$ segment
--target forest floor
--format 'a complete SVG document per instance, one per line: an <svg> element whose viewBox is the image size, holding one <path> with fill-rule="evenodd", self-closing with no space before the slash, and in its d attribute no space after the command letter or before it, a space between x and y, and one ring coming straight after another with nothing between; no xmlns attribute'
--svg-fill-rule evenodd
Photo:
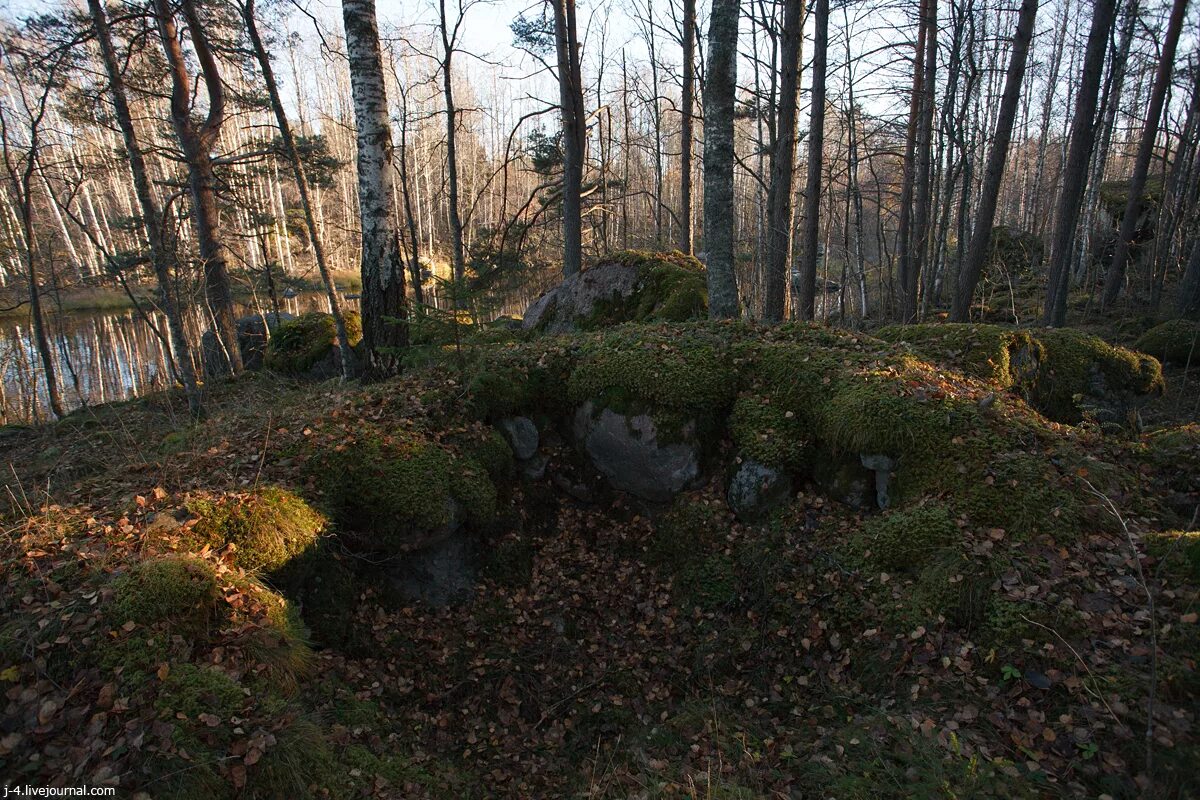
<svg viewBox="0 0 1200 800"><path fill-rule="evenodd" d="M52 427L0 431L7 513L4 519L5 614L38 617L57 635L36 645L34 659L0 664L7 702L0 732L0 767L31 782L123 783L133 753L162 752L186 765L147 787L144 796L224 797L224 784L175 784L195 758L169 726L192 717L232 740L219 772L249 796L414 797L939 797L1196 796L1197 579L1169 577L1138 541L1156 521L1123 514L1107 531L1065 540L1019 540L998 529L963 529L964 547L1004 565L990 590L1038 606L1070 609L1070 632L1024 617L987 623L1012 629L986 646L951 621L902 628L882 597L902 597L908 584L885 572L868 573L845 559L843 545L865 518L804 485L791 505L762 524L739 523L726 509L721 475L652 515L618 495L583 505L529 482L504 493L474 596L464 603L436 610L399 599L383 579L357 585L338 646L318 646L301 685L275 708L222 716L203 692L178 708L164 705L165 692L128 692L97 668L63 680L45 661L53 651L82 652L106 638L96 590L73 595L71 584L123 571L130 560L164 547L151 536L156 518L191 495L247 491L266 484L312 489L302 453L340 448L337 430L367 419L404 426L429 394L462 392L456 377L438 373L374 386L302 383L259 373L211 388L206 421L191 423L181 398L167 394L78 412ZM1146 414L1157 425L1195 422L1190 396L1168 391ZM222 639L205 657L218 668L235 670L237 641ZM320 745L298 743L297 714L313 721ZM1131 460L1131 441L1111 440L1106 457ZM201 555L226 572L230 555L205 551ZM1157 475L1130 461L1153 493ZM296 768L311 749L323 769ZM171 680L166 661L150 684Z"/></svg>

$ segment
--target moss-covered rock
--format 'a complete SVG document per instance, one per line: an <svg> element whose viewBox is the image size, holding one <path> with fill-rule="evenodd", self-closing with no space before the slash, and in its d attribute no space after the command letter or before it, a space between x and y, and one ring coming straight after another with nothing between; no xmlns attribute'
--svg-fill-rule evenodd
<svg viewBox="0 0 1200 800"><path fill-rule="evenodd" d="M220 586L212 566L202 559L188 556L165 556L136 563L115 579L113 585L113 598L108 610L116 625L132 622L141 625L163 624L169 630L186 635L198 636L205 633L215 618L221 596Z"/></svg>
<svg viewBox="0 0 1200 800"><path fill-rule="evenodd" d="M809 437L800 417L793 411L787 410L772 403L769 397L748 393L739 396L734 403L729 416L728 425L730 437L743 454L765 465L781 468L797 469L803 467L810 457Z"/></svg>
<svg viewBox="0 0 1200 800"><path fill-rule="evenodd" d="M910 344L916 352L936 363L957 368L965 374L996 384L1005 389L1016 388L1026 390L1034 383L1039 365L1045 356L1045 348L1031 332L994 325L929 323L923 324L885 326L874 333L885 341Z"/></svg>
<svg viewBox="0 0 1200 800"><path fill-rule="evenodd" d="M290 375L307 375L323 362L335 358L336 344L336 324L331 314L320 312L309 312L295 319L282 323L275 332L267 346L264 364L268 369ZM353 348L362 338L361 317L355 312L348 311L343 314L349 343Z"/></svg>
<svg viewBox="0 0 1200 800"><path fill-rule="evenodd" d="M1099 188L1099 199L1104 210L1115 217L1118 222L1122 219L1129 200L1131 184L1130 179L1121 179L1102 183ZM1164 195L1165 184L1161 175L1149 175L1146 180L1141 199L1143 206L1143 214L1148 209L1155 211L1161 205Z"/></svg>
<svg viewBox="0 0 1200 800"><path fill-rule="evenodd" d="M1164 387L1161 365L1157 360L1124 348L1111 345L1099 338L1075 329L1043 329L1037 334L1045 349L1045 359L1031 394L1031 401L1041 411L1055 421L1076 422L1087 413L1097 411L1120 417L1122 412L1135 405L1138 398L1161 393Z"/></svg>
<svg viewBox="0 0 1200 800"><path fill-rule="evenodd" d="M525 328L551 333L596 329L627 322L679 322L703 317L707 309L707 292L704 268L696 259L678 252L622 251L605 256L542 296L527 310L523 322Z"/></svg>
<svg viewBox="0 0 1200 800"><path fill-rule="evenodd" d="M624 411L634 406L651 408L656 411L684 411L707 415L719 414L734 398L737 382L728 337L716 331L699 328L682 335L673 335L653 329L623 327L588 341L580 348L567 384L568 397L573 405L593 400L601 407Z"/></svg>
<svg viewBox="0 0 1200 800"><path fill-rule="evenodd" d="M192 498L187 505L188 510L199 518L190 530L202 542L216 549L233 544L233 561L245 570L271 572L279 569L315 544L326 523L324 518L293 492L279 487L267 486L242 494Z"/></svg>
<svg viewBox="0 0 1200 800"><path fill-rule="evenodd" d="M950 366L971 376L1019 394L1051 420L1074 424L1093 412L1116 422L1146 397L1163 391L1161 365L1154 359L1073 329L1018 330L992 325L942 324L887 326L877 334L888 341L907 343L916 354L933 362Z"/></svg>
<svg viewBox="0 0 1200 800"><path fill-rule="evenodd" d="M1161 361L1179 365L1200 363L1200 322L1181 319L1175 319L1160 324L1148 330L1137 339L1134 345L1135 349L1159 359Z"/></svg>
<svg viewBox="0 0 1200 800"><path fill-rule="evenodd" d="M1040 263L1043 257L1045 245L1041 237L1031 232L1023 231L1004 225L994 226L989 243L987 268L991 272L1006 276L1020 275L1032 272Z"/></svg>
<svg viewBox="0 0 1200 800"><path fill-rule="evenodd" d="M336 522L361 546L391 552L420 549L443 539L465 522L483 526L494 517L496 509L496 489L483 466L416 432L398 432L393 435L365 435L330 452L317 454L310 464Z"/></svg>

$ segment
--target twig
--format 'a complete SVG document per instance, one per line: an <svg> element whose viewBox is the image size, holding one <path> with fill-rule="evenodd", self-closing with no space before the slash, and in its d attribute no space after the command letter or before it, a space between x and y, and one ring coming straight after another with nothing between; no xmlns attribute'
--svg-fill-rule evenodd
<svg viewBox="0 0 1200 800"><path fill-rule="evenodd" d="M1086 673L1095 680L1087 664L1077 651L1073 647L1070 643L1061 636L1058 631L1040 622L1033 620L1022 614L1021 619L1028 623L1044 629L1053 634L1062 644L1066 646L1083 667ZM1089 689L1086 690L1100 700L1115 722L1120 723L1119 719L1113 710L1102 695L1097 691Z"/></svg>
<svg viewBox="0 0 1200 800"><path fill-rule="evenodd" d="M1121 526L1132 553L1139 583L1146 595L1150 620L1150 640L1151 650L1150 657L1151 673L1147 704L1147 721L1145 735L1146 748L1145 759L1146 780L1153 786L1153 758L1154 720L1158 667L1157 626L1156 612L1153 592L1146 579L1142 564L1142 560L1132 533L1123 517L1110 499L1085 478L1081 478L1092 493L1102 500L1111 514L1117 519Z"/></svg>

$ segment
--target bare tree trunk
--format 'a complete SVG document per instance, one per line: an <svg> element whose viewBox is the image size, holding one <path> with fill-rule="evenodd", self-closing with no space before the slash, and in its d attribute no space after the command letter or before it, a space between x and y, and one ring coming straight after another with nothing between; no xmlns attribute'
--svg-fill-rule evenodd
<svg viewBox="0 0 1200 800"><path fill-rule="evenodd" d="M202 417L203 410L190 343L183 325L178 299L171 277L171 257L163 237L163 219L148 174L144 155L138 140L126 94L123 75L112 41L107 19L100 0L87 0L109 83L108 88L118 124L121 129L135 190L150 251L151 261L158 284L161 306L167 319L176 368L184 388L192 417Z"/></svg>
<svg viewBox="0 0 1200 800"><path fill-rule="evenodd" d="M1106 277L1102 301L1105 308L1109 307L1119 296L1124 280L1132 239L1136 233L1149 166L1158 132L1164 104L1174 65L1175 54L1188 0L1174 0L1151 93L1145 126L1142 133L1128 190L1129 194L1111 265Z"/></svg>
<svg viewBox="0 0 1200 800"><path fill-rule="evenodd" d="M696 23L695 16L696 0L683 0L682 61L682 98L680 139L681 143L680 184L680 228L678 240L678 249L685 254L692 254L693 215L692 200L693 109L694 105Z"/></svg>
<svg viewBox="0 0 1200 800"><path fill-rule="evenodd" d="M814 52L808 152L807 176L805 194L805 212L800 268L799 316L807 321L813 319L815 311L815 286L818 255L819 215L824 154L824 140L828 38L829 0L817 0L814 35Z"/></svg>
<svg viewBox="0 0 1200 800"><path fill-rule="evenodd" d="M1079 232L1080 238L1073 271L1076 281L1086 274L1090 265L1090 250L1095 216L1099 205L1099 190L1104 178L1127 68L1129 54L1140 12L1139 0L1131 0L1124 10L1125 18L1122 24L1120 41L1112 58L1108 80L1101 103L1102 119L1099 125L1099 143L1090 162L1091 175L1089 179L1083 213L1084 217Z"/></svg>
<svg viewBox="0 0 1200 800"><path fill-rule="evenodd" d="M1044 229L1042 188L1051 118L1059 82L1059 77L1065 45L1068 23L1071 17L1070 0L1066 0L1067 4L1061 11L1061 19L1053 40L1047 80L1047 88L1043 101L1041 121L1039 130L1037 158L1029 201L1027 205L1028 213L1023 228L1040 236Z"/></svg>
<svg viewBox="0 0 1200 800"><path fill-rule="evenodd" d="M932 152L936 58L937 53L938 9L937 0L924 0L922 15L926 26L924 64L922 84L921 112L917 131L915 173L915 188L913 228L909 251L910 260L902 287L903 317L906 322L913 322L917 319L920 279L929 248L929 235L931 228L932 204Z"/></svg>
<svg viewBox="0 0 1200 800"><path fill-rule="evenodd" d="M181 0L180 6L189 30L190 40L201 68L209 105L206 119L198 128L192 119L191 94L192 86L170 3L166 0L154 0L155 15L161 42L172 74L171 119L187 163L193 205L192 218L205 277L205 291L216 334L224 347L229 369L233 374L241 373L243 367L237 336L231 289L225 250L220 231L220 214L216 199L215 180L211 154L224 121L225 107L224 87L216 62L192 0Z"/></svg>
<svg viewBox="0 0 1200 800"><path fill-rule="evenodd" d="M3 155L10 182L17 200L22 236L24 240L23 259L27 276L34 344L41 360L50 408L57 419L64 417L65 413L50 345L41 300L40 278L37 261L37 244L32 192L40 145L39 128L45 113L45 97L30 124L30 138L25 163L21 164L13 161L10 152L10 137L7 121L0 110L0 140L3 144Z"/></svg>
<svg viewBox="0 0 1200 800"><path fill-rule="evenodd" d="M446 126L446 153L448 180L448 213L451 236L453 275L455 280L461 282L465 277L465 256L463 240L463 227L460 215L458 160L456 143L457 119L452 80L452 63L455 47L448 24L444 0L438 0L440 31L443 47L443 59L441 66Z"/></svg>
<svg viewBox="0 0 1200 800"><path fill-rule="evenodd" d="M709 26L707 74L704 89L704 229L710 316L715 319L735 318L740 311L735 267L734 160L734 107L736 80L739 0L714 0Z"/></svg>
<svg viewBox="0 0 1200 800"><path fill-rule="evenodd" d="M1164 193L1155 236L1155 259L1151 292L1151 307L1156 313L1160 306L1167 274L1180 256L1176 243L1176 235L1180 221L1189 209L1188 170L1197 146L1197 134L1200 121L1200 57L1191 61L1193 83L1187 112L1164 188Z"/></svg>
<svg viewBox="0 0 1200 800"><path fill-rule="evenodd" d="M1180 285L1177 309L1180 315L1191 315L1200 313L1200 237L1194 241L1189 261Z"/></svg>
<svg viewBox="0 0 1200 800"><path fill-rule="evenodd" d="M246 0L241 8L242 15L252 47L262 73L268 96L293 174L318 268L325 289L330 311L334 319L338 346L341 356L343 377L347 379L353 376L354 364L344 320L334 283L327 262L308 187L307 176L281 99L268 53L264 46L258 31L254 8L254 0ZM272 281L272 297L278 317L278 304L274 297L274 286ZM88 0L93 4L99 0Z"/></svg>
<svg viewBox="0 0 1200 800"><path fill-rule="evenodd" d="M925 5L928 0L921 0L921 12L918 27L918 32L913 61L913 74L903 162L903 172L899 204L897 232L897 282L901 285L899 304L894 310L896 317L902 320L907 319L904 310L906 303L905 295L908 282L908 274L912 268L912 212L914 188L916 183L918 130L921 116L924 91L924 77L925 63L924 56L927 27L925 23Z"/></svg>
<svg viewBox="0 0 1200 800"><path fill-rule="evenodd" d="M410 182L407 163L409 155L408 138L408 100L406 90L401 85L400 90L402 104L400 126L400 138L399 175L401 183L401 195L404 205L406 223L409 236L409 275L415 300L419 307L425 304L419 253L420 247L420 239L416 220L412 207Z"/></svg>
<svg viewBox="0 0 1200 800"><path fill-rule="evenodd" d="M951 321L968 322L974 292L987 257L1000 187L1018 106L1032 33L1038 7L1038 0L1023 0L1019 13L1010 61L1000 104L995 135L987 160L974 228L952 306Z"/></svg>
<svg viewBox="0 0 1200 800"><path fill-rule="evenodd" d="M400 372L402 351L408 344L407 307L404 272L393 210L392 140L374 0L343 0L342 6L357 131L358 192L361 222L362 327L366 362L363 369L370 378L385 378Z"/></svg>
<svg viewBox="0 0 1200 800"><path fill-rule="evenodd" d="M563 226L563 277L579 273L582 267L582 235L581 198L583 163L585 144L585 121L579 51L574 0L554 0L555 33L563 136L563 179L562 202Z"/></svg>

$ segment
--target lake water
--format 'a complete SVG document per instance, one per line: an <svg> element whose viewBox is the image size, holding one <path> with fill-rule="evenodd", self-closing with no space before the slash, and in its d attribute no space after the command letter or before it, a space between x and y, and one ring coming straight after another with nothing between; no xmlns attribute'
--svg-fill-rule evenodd
<svg viewBox="0 0 1200 800"><path fill-rule="evenodd" d="M172 383L164 345L142 316L132 309L114 312L98 313L77 312L48 316L47 324L62 400L68 411L85 406L129 399L168 387ZM51 420L43 366L34 344L29 319L11 318L0 320L0 424L33 423ZM313 292L280 299L280 310L294 315L327 308L324 294ZM166 332L165 317L153 312L154 325L161 331ZM239 315L256 313L256 308L239 307ZM192 342L200 339L193 331Z"/></svg>

